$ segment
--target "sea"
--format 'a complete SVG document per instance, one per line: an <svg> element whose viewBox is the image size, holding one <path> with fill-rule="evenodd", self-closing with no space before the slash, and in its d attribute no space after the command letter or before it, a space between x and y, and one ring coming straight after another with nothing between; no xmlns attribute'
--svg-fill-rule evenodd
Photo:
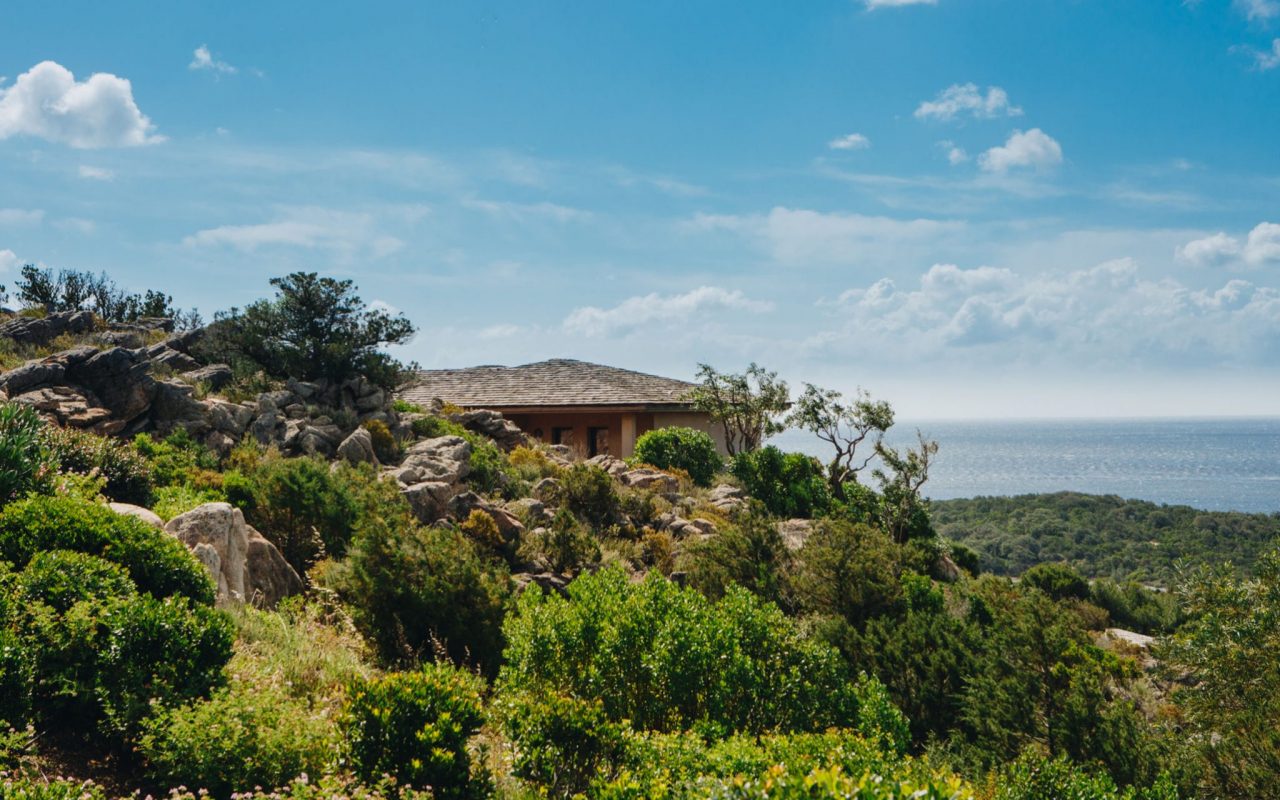
<svg viewBox="0 0 1280 800"><path fill-rule="evenodd" d="M997 420L899 420L885 441L896 446L914 445L916 429L940 444L923 493L934 500L1068 491L1114 495L1172 505L1186 505L1205 510L1280 513L1280 417L1225 418ZM768 441L785 450L805 452L824 459L829 458L828 446L805 431L789 430Z"/></svg>

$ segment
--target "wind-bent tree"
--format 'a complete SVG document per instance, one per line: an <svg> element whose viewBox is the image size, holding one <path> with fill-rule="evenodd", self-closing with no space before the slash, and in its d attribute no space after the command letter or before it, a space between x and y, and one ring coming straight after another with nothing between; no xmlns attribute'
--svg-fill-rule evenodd
<svg viewBox="0 0 1280 800"><path fill-rule="evenodd" d="M921 497L921 489L928 479L932 460L938 451L938 443L928 439L917 430L918 447L899 450L879 442L876 448L876 453L884 467L875 469L872 474L880 482L882 499L880 508L882 526L899 544L914 538L932 535L933 530Z"/></svg>
<svg viewBox="0 0 1280 800"><path fill-rule="evenodd" d="M272 376L311 380L326 379L338 382L360 374L383 387L392 388L401 378L402 365L380 349L388 344L403 344L416 330L405 316L369 308L357 294L352 281L318 277L317 273L297 272L269 281L278 290L275 298L217 314L211 346L235 362L247 359Z"/></svg>
<svg viewBox="0 0 1280 800"><path fill-rule="evenodd" d="M828 480L832 494L840 500L845 500L844 483L857 481L857 473L866 468L875 457L885 432L894 424L894 411L887 401L874 401L866 391L858 389L857 394L847 402L841 392L822 389L806 382L805 390L795 403L787 421L792 425L811 432L834 449L835 455L827 466ZM859 447L869 440L870 447L859 453Z"/></svg>
<svg viewBox="0 0 1280 800"><path fill-rule="evenodd" d="M722 373L707 364L700 364L698 374L701 384L690 392L689 398L697 410L708 413L714 421L723 426L726 448L730 456L759 449L763 439L782 431L784 427L780 419L790 405L787 383L778 379L776 372L769 371L752 362L743 374Z"/></svg>

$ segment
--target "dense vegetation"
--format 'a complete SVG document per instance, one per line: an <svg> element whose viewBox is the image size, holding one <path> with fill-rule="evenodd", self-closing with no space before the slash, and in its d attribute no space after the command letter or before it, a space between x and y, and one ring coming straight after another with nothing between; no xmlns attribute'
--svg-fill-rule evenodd
<svg viewBox="0 0 1280 800"><path fill-rule="evenodd" d="M1018 575L1038 562L1065 562L1087 577L1122 579L1165 585L1173 581L1180 560L1196 564L1227 563L1248 574L1261 555L1280 534L1280 515L1201 511L1185 506L1159 505L1143 501L1065 492L1053 494L1010 497L986 497L932 502L930 514L941 535L977 551L982 570L1004 575Z"/></svg>
<svg viewBox="0 0 1280 800"><path fill-rule="evenodd" d="M0 405L0 799L101 800L138 791L190 798L670 798L861 798L1153 800L1273 796L1280 777L1280 553L1263 546L1273 519L1243 517L1238 566L1146 574L1124 564L1148 527L1193 556L1222 542L1193 536L1209 527L1178 510L1064 494L1055 513L1026 499L927 505L921 497L936 442L896 451L882 444L893 409L861 392L851 400L811 385L788 412L786 385L755 365L740 376L704 368L703 400L735 439L735 457L722 463L692 431L650 436L640 461L665 469L665 491L632 488L596 464L565 462L536 445L504 450L450 416L400 404L414 437L457 436L467 444L469 509L425 525L396 482L370 464L330 464L317 457L286 458L248 437L222 458L184 433L116 440L52 429L25 406ZM232 502L303 576L307 590L268 610L216 598L206 568L175 539L104 504L129 499L168 518L211 500ZM371 322L349 285L302 276L284 282L240 333L277 314L297 317L289 292L313 291L342 321L321 331L289 323L266 351L234 350L262 381L388 365L375 348L391 330ZM752 432L779 424L783 413L824 436L833 450L826 462L761 446ZM1040 548L1013 556L964 533L985 502L992 533L1014 528ZM385 427L366 429L389 465L406 445ZM1104 634L1114 624L1160 635L1147 650ZM1176 579L1167 593L1100 576ZM1120 531L1124 543L1108 551L1104 537Z"/></svg>

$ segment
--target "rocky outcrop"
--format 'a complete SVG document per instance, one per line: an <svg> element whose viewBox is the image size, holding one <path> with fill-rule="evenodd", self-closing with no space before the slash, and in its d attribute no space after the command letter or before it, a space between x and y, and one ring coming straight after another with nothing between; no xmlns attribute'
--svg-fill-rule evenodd
<svg viewBox="0 0 1280 800"><path fill-rule="evenodd" d="M730 515L745 508L748 502L746 493L742 489L726 484L720 484L711 490L708 495L708 503L717 510L725 514Z"/></svg>
<svg viewBox="0 0 1280 800"><path fill-rule="evenodd" d="M470 443L458 436L444 436L419 441L408 448L401 463L401 470L412 470L407 479L402 479L402 483L415 483L423 481L441 482L453 485L459 485L470 473L470 458L472 449Z"/></svg>
<svg viewBox="0 0 1280 800"><path fill-rule="evenodd" d="M339 444L336 453L337 457L350 463L361 463L378 464L378 460L374 449L372 437L368 430L360 428L354 431Z"/></svg>
<svg viewBox="0 0 1280 800"><path fill-rule="evenodd" d="M661 494L673 494L679 491L679 480L671 474L647 467L640 467L617 474L617 477L623 485L640 490L651 491Z"/></svg>
<svg viewBox="0 0 1280 800"><path fill-rule="evenodd" d="M207 503L174 518L165 525L165 531L184 543L209 570L217 584L218 602L250 602L272 608L284 597L302 592L303 581L273 545L245 522L241 511L226 503Z"/></svg>
<svg viewBox="0 0 1280 800"><path fill-rule="evenodd" d="M465 520L473 510L479 510L489 515L494 521L505 544L515 544L524 530L524 526L516 516L507 510L484 499L475 493L467 491L455 496L450 500L449 509L452 517L456 520Z"/></svg>
<svg viewBox="0 0 1280 800"><path fill-rule="evenodd" d="M480 409L450 415L448 419L461 425L468 430L479 433L491 439L503 450L509 452L516 447L527 443L527 438L518 426L496 411Z"/></svg>
<svg viewBox="0 0 1280 800"><path fill-rule="evenodd" d="M801 549L812 531L812 521L807 519L793 519L777 522L777 528L785 546L793 552Z"/></svg>
<svg viewBox="0 0 1280 800"><path fill-rule="evenodd" d="M75 311L73 312L55 312L42 317L27 317L19 316L0 324L0 338L8 338L20 344L45 345L59 336L66 334L74 335L88 333L94 329L94 315L88 311Z"/></svg>

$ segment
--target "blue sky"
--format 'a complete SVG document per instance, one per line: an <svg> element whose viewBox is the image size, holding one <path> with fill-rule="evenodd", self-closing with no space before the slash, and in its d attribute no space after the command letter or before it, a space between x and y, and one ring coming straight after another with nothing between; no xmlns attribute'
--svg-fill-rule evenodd
<svg viewBox="0 0 1280 800"><path fill-rule="evenodd" d="M429 366L512 363L567 355L688 378L701 360L732 370L756 360L790 378L849 390L861 385L913 417L1280 414L1280 0L935 0L814 0L802 3L653 2L285 3L26 3L7 10L0 87L0 281L10 284L21 263L106 271L129 288L162 288L206 314L265 295L268 277L303 268L356 280L365 297L404 311L421 330L401 354Z"/></svg>

